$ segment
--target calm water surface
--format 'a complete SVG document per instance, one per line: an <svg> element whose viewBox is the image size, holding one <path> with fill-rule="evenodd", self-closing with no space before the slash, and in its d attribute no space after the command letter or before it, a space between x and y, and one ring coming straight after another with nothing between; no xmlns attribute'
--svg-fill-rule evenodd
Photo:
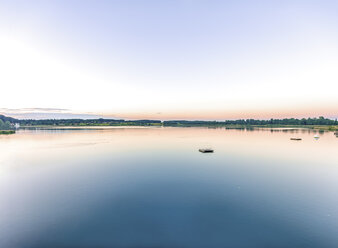
<svg viewBox="0 0 338 248"><path fill-rule="evenodd" d="M198 128L113 128L98 130L21 130L16 135L0 136L0 248L28 248L65 247L104 248L108 247L125 248L238 248L290 248L338 248L338 140L332 132L321 133L319 141L313 138L314 132L303 129L295 130L265 129L252 131ZM197 149L210 146L216 150L214 154L201 154ZM291 141L290 137L301 137L303 141Z"/></svg>

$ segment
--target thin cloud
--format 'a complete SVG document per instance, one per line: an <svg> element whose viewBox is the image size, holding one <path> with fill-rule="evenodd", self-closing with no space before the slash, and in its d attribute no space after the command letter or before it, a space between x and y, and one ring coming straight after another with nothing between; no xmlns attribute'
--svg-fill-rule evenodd
<svg viewBox="0 0 338 248"><path fill-rule="evenodd" d="M68 113L64 113L50 112L48 113L44 112L31 112L27 113L1 113L7 116L19 119L96 119L101 118L103 117L99 115L89 114Z"/></svg>
<svg viewBox="0 0 338 248"><path fill-rule="evenodd" d="M23 110L32 111L39 111L48 112L59 111L61 112L66 111L70 111L70 109L56 108L23 108Z"/></svg>
<svg viewBox="0 0 338 248"><path fill-rule="evenodd" d="M97 113L88 113L90 112L79 113L73 112L69 109L59 108L16 108L18 109L10 108L0 108L0 114L11 117L19 119L92 119L103 118L103 116Z"/></svg>
<svg viewBox="0 0 338 248"><path fill-rule="evenodd" d="M21 113L38 112L42 112L46 113L51 112L66 112L70 111L69 109L57 108L0 108L0 112L9 113L14 113L12 114Z"/></svg>

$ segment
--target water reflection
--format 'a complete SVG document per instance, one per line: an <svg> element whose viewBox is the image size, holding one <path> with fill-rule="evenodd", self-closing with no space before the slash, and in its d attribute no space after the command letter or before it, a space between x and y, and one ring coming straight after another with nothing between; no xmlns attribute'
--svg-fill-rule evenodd
<svg viewBox="0 0 338 248"><path fill-rule="evenodd" d="M0 176L0 247L18 248L55 247L230 247L337 247L338 215L338 184L336 179L338 175L337 140L333 134L325 132L318 141L313 139L313 133L308 130L277 131L269 129L249 130L237 130L194 128L156 128L136 129L115 128L95 130L27 130L10 137L0 138L1 161ZM197 149L208 144L215 149L215 154L200 154ZM293 132L302 137L303 141L294 143L288 139Z"/></svg>

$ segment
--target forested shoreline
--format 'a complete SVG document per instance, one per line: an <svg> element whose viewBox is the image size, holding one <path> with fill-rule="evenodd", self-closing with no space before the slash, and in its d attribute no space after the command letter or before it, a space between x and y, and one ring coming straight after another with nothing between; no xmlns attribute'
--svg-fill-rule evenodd
<svg viewBox="0 0 338 248"><path fill-rule="evenodd" d="M134 120L112 119L105 119L101 118L97 119L43 119L39 120L33 119L17 119L0 115L0 130L8 130L13 128L15 123L19 124L21 126L157 126L180 127L211 127L234 126L273 126L277 127L284 126L309 126L307 127L316 126L332 126L335 131L338 125L337 119L334 120L322 117L316 118L306 118L298 119L292 118L263 120L253 119L226 120L222 121L208 121L176 120L163 121L159 120Z"/></svg>

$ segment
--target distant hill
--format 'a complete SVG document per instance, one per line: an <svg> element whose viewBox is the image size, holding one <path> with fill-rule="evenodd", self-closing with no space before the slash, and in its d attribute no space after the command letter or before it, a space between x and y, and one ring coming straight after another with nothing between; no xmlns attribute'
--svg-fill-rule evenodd
<svg viewBox="0 0 338 248"><path fill-rule="evenodd" d="M4 122L8 121L12 123L18 123L19 121L20 120L11 117L3 116L5 115L0 115L0 119Z"/></svg>

